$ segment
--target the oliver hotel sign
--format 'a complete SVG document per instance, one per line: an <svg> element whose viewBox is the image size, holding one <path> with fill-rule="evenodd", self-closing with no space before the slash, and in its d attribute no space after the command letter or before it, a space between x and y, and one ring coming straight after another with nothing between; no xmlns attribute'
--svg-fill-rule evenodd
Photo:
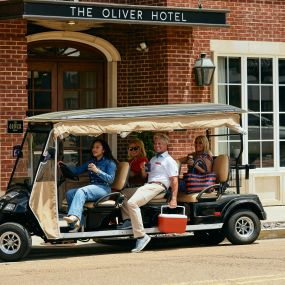
<svg viewBox="0 0 285 285"><path fill-rule="evenodd" d="M156 6L135 6L129 5L107 4L61 1L47 1L23 0L23 17L30 19L47 19L84 20L104 22L132 23L139 24L166 25L211 25L226 26L226 13L229 11L223 10L187 9Z"/></svg>

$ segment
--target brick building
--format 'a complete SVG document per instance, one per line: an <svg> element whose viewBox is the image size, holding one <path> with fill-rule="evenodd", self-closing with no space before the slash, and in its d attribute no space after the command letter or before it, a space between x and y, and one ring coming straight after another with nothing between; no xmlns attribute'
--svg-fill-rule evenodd
<svg viewBox="0 0 285 285"><path fill-rule="evenodd" d="M13 146L21 142L23 133L8 133L8 122L21 121L27 115L53 111L73 109L190 102L215 102L228 103L249 110L249 114L244 116L243 121L248 133L244 142L243 163L253 163L257 165L249 181L243 183L243 190L258 193L265 205L285 205L285 131L285 60L285 2L281 0L230 0L226 1L204 0L163 0L65 1L53 1L11 0L0 2L0 98L1 102L0 127L0 175L1 191L5 190L14 162L12 155ZM216 67L212 86L197 86L194 76L193 67L201 52L206 52L212 59ZM181 133L172 135L171 153L177 157L192 149L193 132L188 137ZM231 156L235 155L235 142L220 141L212 151L227 151ZM117 149L118 158L122 152L118 138Z"/></svg>

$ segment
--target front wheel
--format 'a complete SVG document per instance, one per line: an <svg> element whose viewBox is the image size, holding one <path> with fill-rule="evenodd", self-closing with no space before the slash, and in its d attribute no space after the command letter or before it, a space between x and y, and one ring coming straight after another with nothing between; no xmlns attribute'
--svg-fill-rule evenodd
<svg viewBox="0 0 285 285"><path fill-rule="evenodd" d="M22 225L15 223L5 223L0 226L0 258L5 261L17 261L25 257L29 252L31 248L32 242L31 237L29 233Z"/></svg>
<svg viewBox="0 0 285 285"><path fill-rule="evenodd" d="M261 231L261 227L260 220L254 212L247 210L239 210L232 215L229 219L226 225L226 236L229 241L233 244L240 244L238 245L246 244L250 244L254 242L258 237Z"/></svg>

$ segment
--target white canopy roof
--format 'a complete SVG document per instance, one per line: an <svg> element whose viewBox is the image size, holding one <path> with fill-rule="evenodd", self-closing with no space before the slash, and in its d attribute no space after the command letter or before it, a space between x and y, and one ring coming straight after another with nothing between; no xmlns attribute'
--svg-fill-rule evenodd
<svg viewBox="0 0 285 285"><path fill-rule="evenodd" d="M97 136L104 133L117 134L124 136L131 132L152 131L169 131L186 129L205 128L227 127L241 133L244 132L239 123L240 116L238 115L246 111L230 105L209 103L207 104L186 104L156 105L110 108L67 111L60 112L48 113L27 118L26 122L41 122L46 123L50 122L54 123L54 133L55 137L64 137L71 134L76 135L84 135Z"/></svg>

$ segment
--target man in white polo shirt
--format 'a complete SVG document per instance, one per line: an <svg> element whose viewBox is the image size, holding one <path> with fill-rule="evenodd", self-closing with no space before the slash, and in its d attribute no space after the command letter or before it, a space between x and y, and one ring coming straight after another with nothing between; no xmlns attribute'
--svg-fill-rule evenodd
<svg viewBox="0 0 285 285"><path fill-rule="evenodd" d="M161 133L154 135L154 148L156 155L149 161L150 167L148 173L146 172L143 163L141 166L143 175L148 177L148 182L143 186L138 188L130 199L124 202L122 211L129 213L130 220L126 218L122 225L117 228L124 229L132 228L134 237L137 238L136 246L131 252L140 252L149 242L151 238L145 233L141 213L140 207L146 204L156 196L171 187L172 191L172 197L169 203L169 208L175 208L177 205L178 179L178 167L176 162L168 153L167 148L169 143L169 139L167 135Z"/></svg>

